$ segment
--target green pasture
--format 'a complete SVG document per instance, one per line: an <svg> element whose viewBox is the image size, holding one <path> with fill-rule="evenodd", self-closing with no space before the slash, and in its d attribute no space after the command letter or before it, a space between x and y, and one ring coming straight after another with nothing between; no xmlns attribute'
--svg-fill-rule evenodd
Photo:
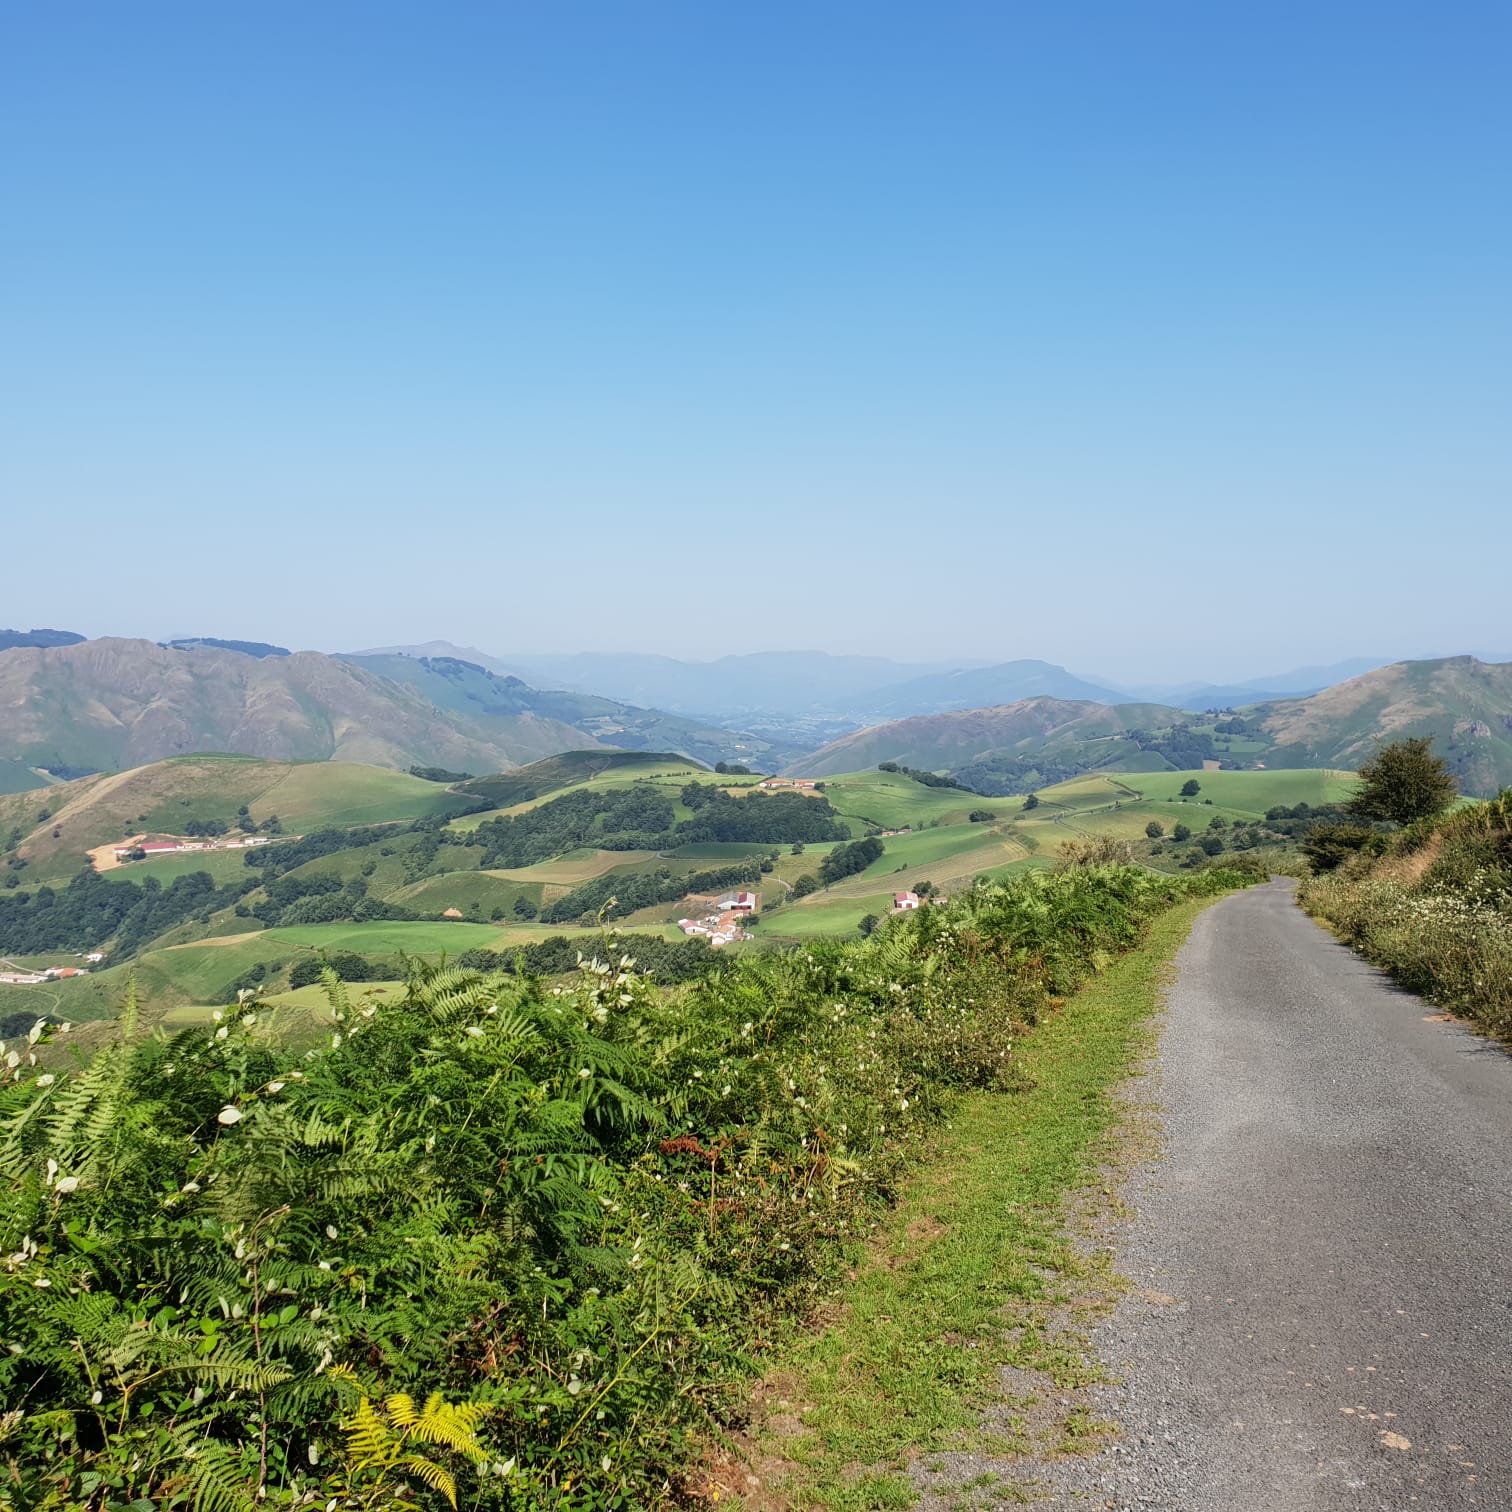
<svg viewBox="0 0 1512 1512"><path fill-rule="evenodd" d="M961 842L953 847L918 848L912 853L888 851L866 871L833 884L824 894L815 894L810 897L854 897L873 891L882 884L896 891L910 890L915 882L928 879L940 891L948 893L970 883L974 876L1025 858L1028 849L1016 836L980 826L956 826L943 831ZM795 906L808 907L808 899ZM941 831L926 832L937 836Z"/></svg>
<svg viewBox="0 0 1512 1512"><path fill-rule="evenodd" d="M892 890L850 897L816 894L798 904L789 904L770 914L759 914L753 922L752 933L761 938L805 939L854 931L868 912L884 918L894 906Z"/></svg>
<svg viewBox="0 0 1512 1512"><path fill-rule="evenodd" d="M543 886L503 879L496 873L473 871L455 871L427 877L398 889L387 901L422 912L443 912L449 908L456 908L475 917L474 909L486 920L495 908L512 909L516 899L524 895L538 907L542 900Z"/></svg>
<svg viewBox="0 0 1512 1512"><path fill-rule="evenodd" d="M768 855L774 849L789 849L778 845L743 842L705 842L679 846L668 853L668 857L702 863L705 868L727 864ZM820 851L829 847L809 847L813 851Z"/></svg>
<svg viewBox="0 0 1512 1512"><path fill-rule="evenodd" d="M282 945L329 950L351 950L366 955L392 955L400 953L428 957L444 954L452 958L468 949L481 948L503 951L560 934L583 934L578 924L555 926L540 924L484 924L465 921L376 921L367 923L341 923L289 926L268 931L264 938ZM675 938L678 931L658 924L651 931Z"/></svg>
<svg viewBox="0 0 1512 1512"><path fill-rule="evenodd" d="M286 831L303 831L326 826L348 826L455 813L470 801L449 792L442 786L398 771L350 763L310 762L290 765L283 776L266 788L250 807L255 821L276 813Z"/></svg>
<svg viewBox="0 0 1512 1512"><path fill-rule="evenodd" d="M1293 806L1305 802L1313 806L1344 801L1357 783L1353 773L1326 769L1279 769L1260 771L1176 771L1119 775L1102 779L1135 790L1144 800L1165 804L1166 799L1179 799L1181 787L1191 779L1201 786L1195 802L1200 808L1208 798L1217 809L1259 819L1272 806ZM1040 791L1041 800L1060 802L1067 790L1076 790L1090 779L1079 779ZM1109 789L1109 801L1123 795Z"/></svg>
<svg viewBox="0 0 1512 1512"><path fill-rule="evenodd" d="M472 948L501 948L502 926L465 921L393 921L349 922L286 926L267 931L264 937L285 947L300 946L312 949L351 950L367 955L409 954L418 956L455 955Z"/></svg>
<svg viewBox="0 0 1512 1512"><path fill-rule="evenodd" d="M39 774L23 762L7 759L0 759L0 794L16 794L30 792L52 785L52 780Z"/></svg>
<svg viewBox="0 0 1512 1512"><path fill-rule="evenodd" d="M957 789L930 788L900 774L877 771L841 775L825 779L824 795L841 815L887 828L922 828L936 818L943 823L964 822L972 809L987 809L999 815L1010 813L1022 804L1022 798L986 798ZM856 836L864 831L855 828Z"/></svg>
<svg viewBox="0 0 1512 1512"><path fill-rule="evenodd" d="M207 872L218 886L247 879L257 875L247 867L244 857L250 852L242 850L224 850L172 855L126 863L101 872L104 879L111 882L134 882L139 884L149 877L154 877L166 887L179 877L199 872Z"/></svg>

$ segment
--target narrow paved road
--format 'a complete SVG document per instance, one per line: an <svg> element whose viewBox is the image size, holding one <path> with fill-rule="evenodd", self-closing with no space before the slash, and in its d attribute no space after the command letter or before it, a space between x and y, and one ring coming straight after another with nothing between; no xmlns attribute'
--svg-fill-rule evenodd
<svg viewBox="0 0 1512 1512"><path fill-rule="evenodd" d="M1118 1266L1137 1288L1097 1338L1123 1385L1099 1393L1096 1409L1123 1422L1121 1447L1085 1463L1075 1477L1091 1506L1197 1512L1291 1512L1295 1509L1512 1509L1512 1055L1474 1037L1352 956L1300 912L1285 883L1236 895L1204 912L1180 955L1156 1075L1168 1142L1163 1155L1129 1193L1138 1215L1118 1243Z"/></svg>

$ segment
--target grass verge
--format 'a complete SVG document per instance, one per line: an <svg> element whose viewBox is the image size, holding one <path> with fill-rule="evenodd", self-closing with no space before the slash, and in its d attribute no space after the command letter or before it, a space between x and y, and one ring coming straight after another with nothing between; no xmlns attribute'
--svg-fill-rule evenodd
<svg viewBox="0 0 1512 1512"><path fill-rule="evenodd" d="M1179 906L1155 921L1146 940L1034 1030L1015 1051L1024 1086L1014 1093L976 1093L963 1099L925 1169L910 1183L882 1238L826 1328L801 1340L763 1383L764 1420L751 1447L763 1487L747 1493L753 1504L844 1512L913 1507L918 1491L906 1468L918 1456L977 1448L999 1454L1083 1449L1097 1430L1076 1407L1056 1426L1051 1442L1029 1443L1011 1415L984 1431L982 1410L992 1400L1002 1405L1005 1366L1072 1389L1096 1378L1096 1366L1049 1316L1085 1286L1092 1263L1078 1253L1068 1232L1066 1198L1097 1175L1119 1110L1111 1093L1134 1066L1174 956L1208 898ZM1011 1487L996 1486L996 1500L1012 1495Z"/></svg>

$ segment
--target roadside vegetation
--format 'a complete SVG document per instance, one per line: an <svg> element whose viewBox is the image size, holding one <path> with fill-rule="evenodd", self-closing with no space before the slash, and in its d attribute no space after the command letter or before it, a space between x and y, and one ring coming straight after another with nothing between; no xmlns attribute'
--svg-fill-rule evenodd
<svg viewBox="0 0 1512 1512"><path fill-rule="evenodd" d="M564 983L457 966L415 968L401 994L369 998L328 976L332 1025L320 1047L299 1051L272 1033L256 998L175 1036L135 1034L129 1006L122 1036L70 1071L66 1033L41 1023L6 1060L0 1090L0 1172L13 1194L0 1216L0 1471L16 1508L323 1507L631 1508L696 1492L692 1458L710 1428L732 1420L750 1371L798 1321L832 1298L911 1170L935 1161L940 1128L965 1096L1026 1097L1016 1058L1020 1039L1173 908L1243 880L1216 869L1181 877L1096 864L1022 876L882 924L865 939L742 956L700 981L659 989L637 969L631 941L608 941Z"/></svg>
<svg viewBox="0 0 1512 1512"><path fill-rule="evenodd" d="M1456 795L1453 778L1426 740L1394 742L1361 768L1362 786L1347 807L1350 822L1321 828L1304 846L1315 873L1300 890L1303 905L1364 956L1389 971L1403 985L1504 1040L1512 1041L1512 788L1493 799L1449 809Z"/></svg>

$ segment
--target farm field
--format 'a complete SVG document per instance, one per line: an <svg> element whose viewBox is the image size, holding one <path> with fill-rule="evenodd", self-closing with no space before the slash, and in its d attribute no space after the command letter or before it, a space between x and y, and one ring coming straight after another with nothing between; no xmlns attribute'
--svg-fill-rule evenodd
<svg viewBox="0 0 1512 1512"><path fill-rule="evenodd" d="M489 918L495 908L512 909L516 899L523 896L539 907L544 889L540 884L521 883L500 879L496 874L474 870L463 870L434 875L400 887L387 895L387 901L419 912L438 913L454 908L474 918Z"/></svg>
<svg viewBox="0 0 1512 1512"><path fill-rule="evenodd" d="M853 835L860 836L867 821L884 828L923 827L936 818L943 823L964 822L972 809L985 809L1000 815L1010 814L1022 806L1022 798L986 798L959 789L933 788L917 783L902 774L877 771L842 775L825 779L825 796L839 813L853 820Z"/></svg>
<svg viewBox="0 0 1512 1512"><path fill-rule="evenodd" d="M102 870L101 874L108 882L130 881L140 885L147 877L154 877L165 887L181 876L202 872L208 873L218 886L252 876L245 862L246 850L223 850L172 855L125 863Z"/></svg>
<svg viewBox="0 0 1512 1512"><path fill-rule="evenodd" d="M874 914L881 918L890 913L893 903L893 890L882 892L872 891L855 897L815 894L797 904L790 904L769 915L759 915L751 922L751 931L758 939L802 939L834 934L853 933L865 915Z"/></svg>
<svg viewBox="0 0 1512 1512"><path fill-rule="evenodd" d="M558 885L570 888L609 872L655 860L656 853L652 851L601 851L588 848L578 848L560 857L524 868L490 870L485 875L506 881Z"/></svg>
<svg viewBox="0 0 1512 1512"><path fill-rule="evenodd" d="M1173 772L1125 774L1123 780L1147 800L1160 801L1179 797L1181 786L1194 777L1200 784L1199 800L1211 799L1214 804L1261 818L1269 808L1307 803L1314 806L1344 801L1356 785L1354 772L1317 768L1256 771ZM1054 796L1054 789L1045 789L1040 797Z"/></svg>
<svg viewBox="0 0 1512 1512"><path fill-rule="evenodd" d="M33 867L28 880L50 880L73 875L84 863L88 852L138 834L180 836L191 820L215 820L231 829L243 804L257 824L276 814L285 833L298 833L317 828L404 820L457 812L469 802L436 785L397 771L351 763L325 762L288 763L241 756L198 755L178 757L113 775L89 777L0 801L0 828L22 830L19 853Z"/></svg>
<svg viewBox="0 0 1512 1512"><path fill-rule="evenodd" d="M406 954L429 957L445 954L452 957L473 947L505 951L513 946L537 942L555 935L578 935L585 932L576 924L556 926L540 924L485 924L462 921L377 921L369 923L342 923L287 926L268 931L262 938L281 944L328 950L351 950L366 955ZM656 926L648 931L670 938L680 938L675 926Z"/></svg>

